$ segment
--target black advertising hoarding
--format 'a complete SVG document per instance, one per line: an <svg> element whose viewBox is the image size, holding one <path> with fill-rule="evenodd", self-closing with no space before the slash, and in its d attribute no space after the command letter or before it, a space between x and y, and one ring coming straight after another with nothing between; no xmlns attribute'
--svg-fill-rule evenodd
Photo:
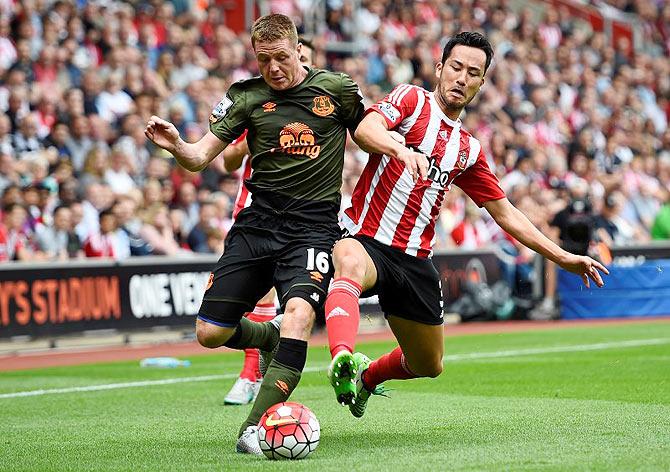
<svg viewBox="0 0 670 472"><path fill-rule="evenodd" d="M50 336L99 329L114 329L123 330L149 328L157 326L193 325L210 272L218 258L196 255L180 259L156 257L136 258L121 263L89 260L38 264L32 263L0 264L0 338L25 335L36 337ZM469 280L494 282L499 279L498 261L492 251L473 251L435 254L434 261L442 277L442 286L446 304L459 297L462 280ZM362 312L369 313L380 311L375 297L361 301Z"/></svg>
<svg viewBox="0 0 670 472"><path fill-rule="evenodd" d="M83 261L39 265L33 264L0 265L0 337L22 335L47 336L99 329L138 329L162 325L186 325L192 323L197 313L207 280L216 258L193 257L188 259L156 258L151 257L122 263Z"/></svg>

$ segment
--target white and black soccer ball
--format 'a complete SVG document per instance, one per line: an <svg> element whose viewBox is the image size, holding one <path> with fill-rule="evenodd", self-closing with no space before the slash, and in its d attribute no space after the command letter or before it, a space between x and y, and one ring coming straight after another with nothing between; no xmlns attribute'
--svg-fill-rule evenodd
<svg viewBox="0 0 670 472"><path fill-rule="evenodd" d="M272 406L263 415L258 425L258 437L261 449L268 459L303 459L312 453L318 446L320 437L320 425L314 413L304 405L293 402L283 402Z"/></svg>

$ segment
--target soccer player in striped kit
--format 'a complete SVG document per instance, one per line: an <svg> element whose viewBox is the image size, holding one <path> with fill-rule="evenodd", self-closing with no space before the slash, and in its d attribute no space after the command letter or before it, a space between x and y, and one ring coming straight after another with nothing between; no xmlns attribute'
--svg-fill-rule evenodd
<svg viewBox="0 0 670 472"><path fill-rule="evenodd" d="M247 131L223 150L224 167L229 173L241 169L239 187L233 210L233 219L237 218L240 211L251 204L251 194L244 182L251 177L252 171L250 153L247 141ZM258 349L244 349L244 360L242 369L238 378L223 400L225 405L241 405L251 403L255 400L262 382L262 374L259 364L260 357ZM245 315L249 320L262 322L272 320L276 314L276 291L273 287L264 297L257 302L253 310ZM299 61L304 66L312 68L314 48L313 44L305 38L300 37L299 42L302 46L300 52Z"/></svg>
<svg viewBox="0 0 670 472"><path fill-rule="evenodd" d="M441 62L436 65L437 87L432 93L414 85L399 85L386 97L368 110L355 132L356 142L364 148L386 149L382 154L372 154L353 193L351 207L344 211L344 225L349 235L336 244L333 251L335 274L325 305L326 321L332 360L328 373L338 401L348 405L353 416L362 417L369 397L383 392L382 381L437 376L441 373L444 342L443 329L442 294L439 275L431 260L435 231L435 221L446 193L452 184L459 186L479 207L483 206L503 229L522 243L571 272L580 275L588 288L590 279L600 286L604 285L599 270L608 273L606 268L591 258L572 254L561 249L534 227L527 218L508 201L488 166L479 141L463 129L459 117L464 108L480 90L493 55L490 43L480 33L462 32L450 39L444 49ZM362 353L352 353L359 322L359 297L378 294L381 307L399 344L397 348L372 362ZM419 150L426 158L419 160L405 159L407 147ZM395 130L405 137L405 146L390 137L388 130Z"/></svg>

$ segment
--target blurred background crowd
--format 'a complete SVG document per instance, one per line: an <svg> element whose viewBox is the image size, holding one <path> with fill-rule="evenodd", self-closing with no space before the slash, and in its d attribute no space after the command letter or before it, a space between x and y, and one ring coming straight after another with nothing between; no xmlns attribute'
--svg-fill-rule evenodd
<svg viewBox="0 0 670 472"><path fill-rule="evenodd" d="M207 130L208 116L232 82L258 74L248 35L224 27L224 9L218 2L179 0L128 1L93 0L0 0L0 261L108 257L117 259L153 254L221 253L239 183L238 175L226 173L220 158L199 175L182 170L171 157L150 146L142 131L152 113L172 121L186 140L197 140ZM310 29L306 17L315 2L296 0L266 1L269 11L289 14L314 41L317 67L346 72L360 84L367 104L375 103L399 83L412 83L432 90L435 85L434 66L448 37L462 30L482 30L494 44L495 58L481 94L462 117L465 127L482 142L487 157L509 198L540 228L571 250L595 254L606 260L608 247L670 238L670 60L670 4L663 1L611 0L599 6L633 15L641 27L638 47L625 37L612 43L604 33L595 32L564 9L531 10L507 0L322 1L325 20ZM533 255L503 233L455 187L449 193L439 218L436 249L496 246L521 268ZM342 205L346 205L367 158L350 140L346 155ZM330 44L351 44L353 48L331 48Z"/></svg>

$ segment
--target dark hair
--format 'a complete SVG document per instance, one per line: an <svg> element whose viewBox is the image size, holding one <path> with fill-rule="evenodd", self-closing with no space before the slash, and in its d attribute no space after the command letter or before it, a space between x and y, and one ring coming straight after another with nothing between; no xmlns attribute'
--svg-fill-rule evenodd
<svg viewBox="0 0 670 472"><path fill-rule="evenodd" d="M486 61L484 71L485 74L490 65L494 54L493 49L487 38L480 33L465 31L466 32L461 32L449 39L444 48L441 62L444 64L446 60L450 55L454 47L458 45L462 45L480 49L484 51L486 55Z"/></svg>
<svg viewBox="0 0 670 472"><path fill-rule="evenodd" d="M313 42L305 37L301 36L300 35L298 39L299 43L300 43L305 46L312 50L316 49L315 48Z"/></svg>
<svg viewBox="0 0 670 472"><path fill-rule="evenodd" d="M6 205L5 204L4 210L3 208L5 214L7 214L11 213L14 209L18 207L23 209L23 210L27 211L25 206L23 204L19 203L10 203Z"/></svg>
<svg viewBox="0 0 670 472"><path fill-rule="evenodd" d="M111 207L103 210L99 213L99 220L102 220L104 217L109 216L116 217L116 216L113 212L112 208Z"/></svg>
<svg viewBox="0 0 670 472"><path fill-rule="evenodd" d="M53 216L54 216L60 211L65 209L70 210L70 206L66 204L61 204L57 206L56 206L54 210L53 211Z"/></svg>

